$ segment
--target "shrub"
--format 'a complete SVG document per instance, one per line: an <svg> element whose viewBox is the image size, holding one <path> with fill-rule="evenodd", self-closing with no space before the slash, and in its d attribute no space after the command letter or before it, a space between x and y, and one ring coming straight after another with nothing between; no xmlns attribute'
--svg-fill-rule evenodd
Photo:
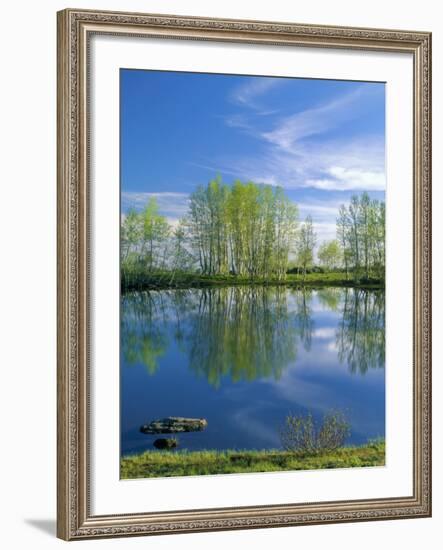
<svg viewBox="0 0 443 550"><path fill-rule="evenodd" d="M288 415L280 432L281 443L284 449L288 451L312 455L320 454L332 451L343 446L345 439L350 435L350 425L341 411L330 411L324 415L321 423L315 421L311 413L304 416L300 415Z"/></svg>

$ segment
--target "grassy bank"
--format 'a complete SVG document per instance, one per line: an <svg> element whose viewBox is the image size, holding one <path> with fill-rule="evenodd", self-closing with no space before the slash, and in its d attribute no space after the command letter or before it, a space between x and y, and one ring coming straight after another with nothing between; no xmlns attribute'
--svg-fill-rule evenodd
<svg viewBox="0 0 443 550"><path fill-rule="evenodd" d="M363 446L355 447L343 447L335 451L316 456L290 453L285 451L199 451L191 452L181 451L171 452L147 451L141 454L123 457L121 461L121 479L127 479L138 478L220 474L322 469L374 466L383 466L385 462L385 441L378 441Z"/></svg>
<svg viewBox="0 0 443 550"><path fill-rule="evenodd" d="M297 274L288 274L284 280L241 277L229 275L223 276L208 276L192 273L176 273L158 272L154 273L144 272L126 274L122 272L122 291L145 290L154 290L176 288L204 288L243 285L284 285L294 287L306 287L339 286L367 288L369 289L384 288L384 280L373 278L356 280L347 278L343 272L320 273L316 272L306 274L305 276Z"/></svg>

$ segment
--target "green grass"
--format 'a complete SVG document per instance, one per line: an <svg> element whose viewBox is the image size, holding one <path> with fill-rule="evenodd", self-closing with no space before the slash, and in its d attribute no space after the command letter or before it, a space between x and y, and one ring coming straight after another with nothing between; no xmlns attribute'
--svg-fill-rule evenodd
<svg viewBox="0 0 443 550"><path fill-rule="evenodd" d="M384 280L374 278L357 280L347 279L343 272L320 273L316 272L308 273L304 276L297 274L288 274L284 280L241 277L231 275L219 276L210 276L191 273L176 273L158 272L154 273L144 272L137 272L126 275L122 272L122 291L141 290L150 290L170 288L197 288L218 287L240 285L284 285L292 287L305 287L340 286L370 288L384 288Z"/></svg>
<svg viewBox="0 0 443 550"><path fill-rule="evenodd" d="M377 466L383 466L385 462L385 442L381 440L356 447L343 447L331 452L318 455L306 455L275 450L251 451L197 451L193 452L179 451L147 451L141 454L122 457L121 462L121 478L125 479L201 475L302 470Z"/></svg>

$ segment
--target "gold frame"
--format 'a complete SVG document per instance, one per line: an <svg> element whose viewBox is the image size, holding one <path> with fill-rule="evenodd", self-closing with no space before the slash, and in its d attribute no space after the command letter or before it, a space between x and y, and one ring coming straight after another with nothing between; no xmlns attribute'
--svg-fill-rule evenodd
<svg viewBox="0 0 443 550"><path fill-rule="evenodd" d="M109 12L68 9L58 13L58 331L58 475L57 535L66 540L117 536L161 534L404 518L431 516L431 33L420 32L306 25L248 20L213 19L197 17ZM413 495L407 497L300 504L292 504L99 516L91 516L89 502L88 437L88 335L89 331L88 232L88 50L89 38L96 33L107 34L240 42L258 44L327 47L411 53L414 61L414 237L413 348L414 372Z"/></svg>

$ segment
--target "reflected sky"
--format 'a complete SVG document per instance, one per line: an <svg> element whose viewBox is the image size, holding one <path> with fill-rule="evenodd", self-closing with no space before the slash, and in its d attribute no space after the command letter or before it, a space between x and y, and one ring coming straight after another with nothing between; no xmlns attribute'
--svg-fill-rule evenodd
<svg viewBox="0 0 443 550"><path fill-rule="evenodd" d="M297 290L284 287L256 287L208 289L168 290L128 294L122 297L121 340L121 454L153 450L152 444L156 437L139 433L140 426L156 418L167 416L205 417L209 426L202 432L184 434L179 437L181 449L261 449L280 448L279 431L287 414L311 413L319 418L330 409L343 409L351 424L351 435L346 443L361 444L374 437L385 437L385 383L384 360L385 340L384 292L355 289L327 288L319 290Z"/></svg>

